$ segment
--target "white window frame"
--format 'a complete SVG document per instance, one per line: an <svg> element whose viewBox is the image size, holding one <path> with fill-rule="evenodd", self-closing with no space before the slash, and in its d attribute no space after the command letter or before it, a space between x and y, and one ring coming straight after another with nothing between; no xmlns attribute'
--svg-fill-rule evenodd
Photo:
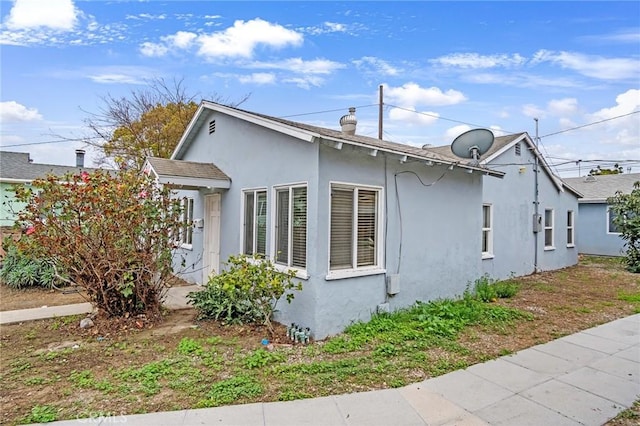
<svg viewBox="0 0 640 426"><path fill-rule="evenodd" d="M326 280L332 280L371 275L382 274L386 273L384 262L384 250L385 244L383 228L384 228L384 188L379 186L375 186L335 181L329 183L328 211L327 248L327 271ZM352 211L354 227L357 230L357 196L357 192L359 189L376 192L376 229L375 233L377 242L375 255L377 264L369 266L354 267L346 269L331 270L330 260L331 258L331 192L334 187L344 189L354 189L354 210ZM352 264L357 265L353 260L357 258L357 232L354 232L353 239L353 247Z"/></svg>
<svg viewBox="0 0 640 426"><path fill-rule="evenodd" d="M297 278L306 279L310 278L307 272L309 258L308 260L309 220L309 191L307 182L284 184L273 186L271 192L271 221L270 228L271 232L270 245L270 259L277 270L284 272L295 271ZM304 268L292 265L293 251L292 239L293 235L292 229L293 223L292 219L293 211L293 190L297 188L305 188L307 192L306 219L305 264ZM276 243L277 235L276 229L277 225L277 207L278 203L277 194L279 191L288 189L289 193L288 213L289 217L288 224L288 245L287 264L277 262L277 241Z"/></svg>
<svg viewBox="0 0 640 426"><path fill-rule="evenodd" d="M487 233L487 251L482 251L482 259L489 259L494 258L493 247L493 208L492 204L486 203L482 205L482 240L481 245L483 245L484 237L485 233ZM485 227L485 221L484 215L485 207L488 207L489 213L489 227Z"/></svg>
<svg viewBox="0 0 640 426"><path fill-rule="evenodd" d="M188 249L192 249L193 245L193 227L194 205L194 198L185 196L181 198L181 223L179 239L181 248Z"/></svg>
<svg viewBox="0 0 640 426"><path fill-rule="evenodd" d="M265 215L268 216L269 203L268 190L265 186L258 188L248 188L242 190L241 211L241 223L240 248L239 252L250 256L256 254L258 254L266 257L268 250L267 231L269 223L267 216L265 226L265 253L257 253L257 240L258 236L256 222L258 212L257 205L257 197L258 193L264 193L266 200L266 210ZM252 220L253 235L252 248L252 254L245 253L246 211L246 194L253 194L254 200L254 208Z"/></svg>
<svg viewBox="0 0 640 426"><path fill-rule="evenodd" d="M548 208L544 210L543 222L544 236L544 250L555 250L555 246L554 244L555 240L555 236L554 225L555 224L554 209L552 208ZM551 244L547 244L546 236L549 229L551 232ZM549 225L547 222L547 212L550 212L551 223Z"/></svg>
<svg viewBox="0 0 640 426"><path fill-rule="evenodd" d="M611 217L611 213L612 213L609 206L607 206L607 210L606 225L605 223L607 234L612 235L621 235L621 232L612 232L610 226L612 218Z"/></svg>
<svg viewBox="0 0 640 426"><path fill-rule="evenodd" d="M572 210L567 210L567 247L571 248L575 247L575 212ZM569 234L570 236L570 242L569 239Z"/></svg>

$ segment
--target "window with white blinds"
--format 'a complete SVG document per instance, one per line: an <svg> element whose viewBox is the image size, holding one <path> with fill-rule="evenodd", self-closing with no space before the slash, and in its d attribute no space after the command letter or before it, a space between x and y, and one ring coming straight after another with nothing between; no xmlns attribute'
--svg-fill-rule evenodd
<svg viewBox="0 0 640 426"><path fill-rule="evenodd" d="M298 268L306 269L306 258L307 252L306 248L307 236L307 186L293 186L291 187L282 187L276 188L275 193L276 205L275 228L274 232L275 238L275 263Z"/></svg>
<svg viewBox="0 0 640 426"><path fill-rule="evenodd" d="M181 201L181 207L182 211L181 218L182 223L180 235L181 244L188 246L192 245L193 239L193 230L194 200L193 198L185 197Z"/></svg>
<svg viewBox="0 0 640 426"><path fill-rule="evenodd" d="M379 266L379 229L380 225L379 210L379 198L380 190L340 184L331 186L330 247L330 252L329 256L330 270L346 270Z"/></svg>
<svg viewBox="0 0 640 426"><path fill-rule="evenodd" d="M267 195L266 190L251 190L244 192L244 203L243 246L243 253L249 255L257 254L266 255L266 231L267 209Z"/></svg>

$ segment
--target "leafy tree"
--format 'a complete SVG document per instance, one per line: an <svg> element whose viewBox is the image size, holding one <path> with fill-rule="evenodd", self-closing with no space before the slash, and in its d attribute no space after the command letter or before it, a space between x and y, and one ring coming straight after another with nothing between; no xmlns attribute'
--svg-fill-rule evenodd
<svg viewBox="0 0 640 426"><path fill-rule="evenodd" d="M100 156L97 162L103 165L125 164L126 166L140 170L147 156L169 158L197 109L199 103L196 99L196 95L189 95L181 80L173 80L170 84L162 79L152 79L146 88L132 91L128 97L115 97L108 95L102 98L102 106L98 113L89 113L89 117L85 120L92 136L85 138L86 143L98 149ZM233 103L215 94L209 99L236 107L248 99L248 95Z"/></svg>
<svg viewBox="0 0 640 426"><path fill-rule="evenodd" d="M155 184L152 178L135 170L123 169L115 173L103 170L75 175L69 174L61 178L52 176L34 181L30 187L16 187L16 197L28 205L19 216L19 224L25 228L28 237L18 241L18 248L36 257L51 259L58 270L56 276L84 289L90 301L101 311L110 316L121 316L145 314L150 318L157 318L172 272L172 246L178 235L181 225L179 200L172 199L169 190Z"/></svg>
<svg viewBox="0 0 640 426"><path fill-rule="evenodd" d="M603 175L622 174L623 172L623 167L620 166L616 163L611 169L603 168L602 169L600 165L595 168L590 170L589 174L592 175Z"/></svg>
<svg viewBox="0 0 640 426"><path fill-rule="evenodd" d="M621 238L625 241L627 269L635 273L640 273L640 181L634 183L634 188L630 194L624 194L619 191L612 197L607 200L610 209L615 215L613 221L621 233Z"/></svg>

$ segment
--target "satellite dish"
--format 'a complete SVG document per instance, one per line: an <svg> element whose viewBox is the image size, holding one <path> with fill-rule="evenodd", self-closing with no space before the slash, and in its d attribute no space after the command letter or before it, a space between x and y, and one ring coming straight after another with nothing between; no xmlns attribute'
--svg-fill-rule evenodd
<svg viewBox="0 0 640 426"><path fill-rule="evenodd" d="M455 138L451 145L452 152L459 157L472 159L473 164L478 164L480 156L486 153L491 147L495 138L493 134L490 130L481 128L467 131Z"/></svg>

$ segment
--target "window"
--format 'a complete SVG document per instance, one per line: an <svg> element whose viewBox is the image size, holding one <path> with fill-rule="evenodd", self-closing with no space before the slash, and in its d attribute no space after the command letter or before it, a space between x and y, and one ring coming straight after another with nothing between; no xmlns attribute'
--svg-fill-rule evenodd
<svg viewBox="0 0 640 426"><path fill-rule="evenodd" d="M554 248L554 214L553 209L545 209L544 224L544 240L545 248L550 249Z"/></svg>
<svg viewBox="0 0 640 426"><path fill-rule="evenodd" d="M247 255L259 254L266 255L266 231L267 209L267 194L266 190L252 190L244 192L244 209L243 240L243 253Z"/></svg>
<svg viewBox="0 0 640 426"><path fill-rule="evenodd" d="M608 224L607 231L609 233L617 234L621 233L619 228L614 222L615 217L616 219L617 214L609 209L607 209L607 220Z"/></svg>
<svg viewBox="0 0 640 426"><path fill-rule="evenodd" d="M276 188L275 193L276 204L275 221L275 263L298 268L306 269L307 212L307 190L306 186L291 186L293 187Z"/></svg>
<svg viewBox="0 0 640 426"><path fill-rule="evenodd" d="M572 247L575 245L574 240L575 231L574 230L574 213L572 210L568 210L570 211L567 211L567 245L568 247Z"/></svg>
<svg viewBox="0 0 640 426"><path fill-rule="evenodd" d="M515 155L517 156L521 156L521 146L520 142L519 142L515 144Z"/></svg>
<svg viewBox="0 0 640 426"><path fill-rule="evenodd" d="M180 235L180 241L182 245L191 246L193 239L193 218L194 202L193 198L184 197L181 202L182 214L182 225Z"/></svg>
<svg viewBox="0 0 640 426"><path fill-rule="evenodd" d="M483 257L492 257L493 251L492 219L492 206L489 204L485 204L482 208L483 217L482 230L482 253Z"/></svg>
<svg viewBox="0 0 640 426"><path fill-rule="evenodd" d="M329 261L330 271L345 270L370 269L374 267L381 268L381 250L380 231L381 227L380 212L380 189L359 187L339 184L331 186L330 237L330 250Z"/></svg>

